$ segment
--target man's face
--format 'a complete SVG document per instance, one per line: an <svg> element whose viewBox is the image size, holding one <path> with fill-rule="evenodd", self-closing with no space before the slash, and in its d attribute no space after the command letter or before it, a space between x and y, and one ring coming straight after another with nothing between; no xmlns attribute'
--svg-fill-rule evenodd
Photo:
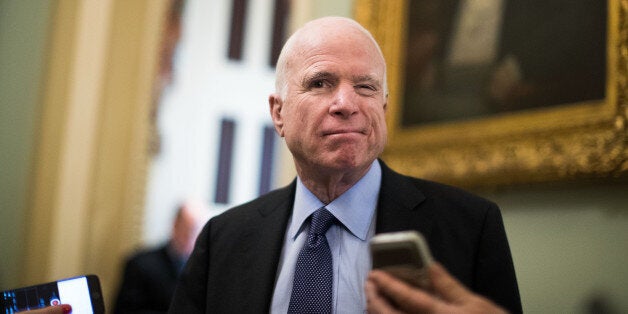
<svg viewBox="0 0 628 314"><path fill-rule="evenodd" d="M356 30L348 37L346 32L342 34L329 34L311 39L294 49L295 53L288 63L286 74L287 92L284 99L271 95L271 112L277 131L284 137L298 167L305 167L319 171L343 171L366 169L383 150L387 136L385 120L386 97L384 87L385 66L382 58L371 40L362 33Z"/></svg>

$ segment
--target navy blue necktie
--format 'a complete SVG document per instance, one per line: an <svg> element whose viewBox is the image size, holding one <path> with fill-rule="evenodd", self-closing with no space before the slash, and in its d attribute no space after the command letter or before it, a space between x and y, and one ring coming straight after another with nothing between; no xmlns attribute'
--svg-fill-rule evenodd
<svg viewBox="0 0 628 314"><path fill-rule="evenodd" d="M332 313L332 293L333 279L332 256L325 234L329 228L335 221L335 217L328 210L323 207L312 214L311 219L310 226L306 242L299 254L295 269L292 293L287 313Z"/></svg>

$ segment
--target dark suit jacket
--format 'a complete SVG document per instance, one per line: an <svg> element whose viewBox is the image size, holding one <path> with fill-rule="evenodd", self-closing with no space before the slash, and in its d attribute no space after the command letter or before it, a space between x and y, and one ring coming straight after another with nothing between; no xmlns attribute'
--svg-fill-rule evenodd
<svg viewBox="0 0 628 314"><path fill-rule="evenodd" d="M520 298L511 256L499 208L493 203L455 188L398 174L390 169L382 161L382 182L377 209L376 233L413 229L422 233L427 240L435 259L446 267L451 273L472 290L485 296L515 313L521 312ZM170 313L263 313L269 311L287 222L291 214L296 186L294 182L289 186L269 193L253 201L236 207L210 220L203 229L177 287Z"/></svg>
<svg viewBox="0 0 628 314"><path fill-rule="evenodd" d="M127 313L167 313L176 286L178 274L178 266L168 252L168 246L166 245L155 249L139 252L128 259L125 265L122 281L118 294L115 305L114 313L118 314Z"/></svg>

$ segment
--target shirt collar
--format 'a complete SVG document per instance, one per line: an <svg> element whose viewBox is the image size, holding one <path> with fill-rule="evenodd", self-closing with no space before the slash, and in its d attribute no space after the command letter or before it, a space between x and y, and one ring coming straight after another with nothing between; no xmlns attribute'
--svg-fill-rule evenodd
<svg viewBox="0 0 628 314"><path fill-rule="evenodd" d="M322 202L303 185L301 179L297 177L297 183L293 213L288 233L291 238L295 239L301 230L304 222L315 211L324 206L355 236L362 240L366 240L368 232L377 204L381 182L381 167L376 159L372 164L369 170L357 183L339 197L330 203L326 205Z"/></svg>

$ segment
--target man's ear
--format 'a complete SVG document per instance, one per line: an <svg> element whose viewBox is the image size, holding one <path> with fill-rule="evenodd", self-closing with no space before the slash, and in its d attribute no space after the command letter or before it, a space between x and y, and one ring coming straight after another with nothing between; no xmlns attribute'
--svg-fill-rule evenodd
<svg viewBox="0 0 628 314"><path fill-rule="evenodd" d="M283 101L277 93L273 93L268 98L271 117L272 118L275 129L279 136L284 137L283 127L284 125L282 113L283 105Z"/></svg>

